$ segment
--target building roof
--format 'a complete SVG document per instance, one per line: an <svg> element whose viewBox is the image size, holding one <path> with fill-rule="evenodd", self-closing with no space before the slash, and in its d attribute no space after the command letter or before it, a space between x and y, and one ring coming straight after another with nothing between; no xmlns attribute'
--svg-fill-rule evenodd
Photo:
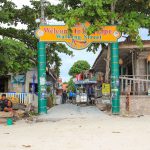
<svg viewBox="0 0 150 150"><path fill-rule="evenodd" d="M53 70L47 67L46 70L47 74L49 74L53 79L53 80L57 81L57 77Z"/></svg>
<svg viewBox="0 0 150 150"><path fill-rule="evenodd" d="M95 72L104 72L102 73L106 72L106 63L105 59L106 61L108 47L107 47L103 49L102 49L100 53L96 59L93 65L92 70L93 68ZM120 49L119 54L120 56L118 57L123 58L128 57L129 53L133 52L132 51L132 50L136 50L140 52L139 53L142 51L137 45L135 42L124 41L126 42L120 42L119 45L119 51ZM146 51L148 52L144 54L146 54L146 55L142 57L146 57L148 54L149 52L150 54L150 40L146 40L142 41L143 43L143 49Z"/></svg>

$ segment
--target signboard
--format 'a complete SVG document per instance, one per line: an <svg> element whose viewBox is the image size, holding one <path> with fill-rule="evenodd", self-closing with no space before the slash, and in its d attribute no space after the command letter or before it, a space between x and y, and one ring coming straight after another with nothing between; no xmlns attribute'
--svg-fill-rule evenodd
<svg viewBox="0 0 150 150"><path fill-rule="evenodd" d="M110 93L110 84L104 83L102 85L102 94L105 95L109 95Z"/></svg>
<svg viewBox="0 0 150 150"><path fill-rule="evenodd" d="M44 77L40 77L40 85L45 85L46 83L46 81Z"/></svg>
<svg viewBox="0 0 150 150"><path fill-rule="evenodd" d="M109 43L113 42L117 42L118 38L120 38L121 35L117 30L116 26L106 26L102 27L102 29L90 35L87 35L86 30L87 32L87 28L91 25L88 23L83 24L79 23L74 27L72 28L72 32L73 33L69 34L69 29L67 25L42 25L36 30L35 34L37 38L38 38L40 42L64 42L69 46L74 49L78 49L78 50L87 48L91 43L96 43L105 42Z"/></svg>

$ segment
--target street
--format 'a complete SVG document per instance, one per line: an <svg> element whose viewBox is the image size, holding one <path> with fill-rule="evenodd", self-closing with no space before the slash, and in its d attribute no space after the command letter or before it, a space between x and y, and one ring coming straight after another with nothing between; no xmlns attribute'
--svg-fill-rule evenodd
<svg viewBox="0 0 150 150"><path fill-rule="evenodd" d="M150 150L150 46L150 0L79 0L0 0L0 104L0 150Z"/></svg>
<svg viewBox="0 0 150 150"><path fill-rule="evenodd" d="M8 150L62 150L116 150L149 150L150 148L149 142L150 134L150 116L145 116L134 118L125 118L117 116L109 116L100 111L94 107L81 107L69 104L65 104L52 108L47 116L43 116L43 118L52 119L48 122L30 123L25 123L25 121L18 121L15 125L11 126L0 126L0 141L1 149Z"/></svg>

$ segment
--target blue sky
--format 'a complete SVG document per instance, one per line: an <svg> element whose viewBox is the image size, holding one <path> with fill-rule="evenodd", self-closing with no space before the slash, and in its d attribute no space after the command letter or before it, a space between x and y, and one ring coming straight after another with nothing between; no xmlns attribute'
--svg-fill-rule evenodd
<svg viewBox="0 0 150 150"><path fill-rule="evenodd" d="M100 51L99 49L95 55L93 52L86 52L86 50L73 50L74 56L75 57L71 57L64 54L59 54L60 58L61 56L62 62L63 63L60 69L61 73L60 72L60 77L62 77L63 81L68 81L70 77L68 74L68 72L70 68L74 63L75 62L79 60L84 60L88 61L88 62L92 67L92 65L100 52Z"/></svg>
<svg viewBox="0 0 150 150"><path fill-rule="evenodd" d="M95 54L91 52L86 52L86 50L82 50L78 51L79 50L74 50L70 49L73 51L74 55L74 57L71 57L64 54L59 54L60 58L61 56L62 61L62 65L60 69L60 76L63 80L64 81L68 81L70 77L68 74L68 72L70 68L74 63L75 62L79 60L84 60L88 61L91 66L92 66L95 60L100 52L100 50L98 50L96 54ZM29 0L12 0L18 7L22 7L22 5L30 5L30 4ZM140 29L140 34L143 40L147 40L149 39L150 41L150 35L148 38L148 31L145 29ZM48 0L53 4L57 4L58 2L58 0ZM120 38L119 41L123 41L124 39L125 38Z"/></svg>

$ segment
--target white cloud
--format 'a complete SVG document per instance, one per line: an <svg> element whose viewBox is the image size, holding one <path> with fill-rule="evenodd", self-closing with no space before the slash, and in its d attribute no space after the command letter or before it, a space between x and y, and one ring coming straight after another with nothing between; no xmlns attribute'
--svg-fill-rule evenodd
<svg viewBox="0 0 150 150"><path fill-rule="evenodd" d="M31 5L30 0L10 0L13 2L17 5L18 8L20 8L24 5L29 5L27 6ZM59 0L46 0L49 1L51 4L56 5L59 3ZM39 0L34 0L37 1L41 1Z"/></svg>
<svg viewBox="0 0 150 150"><path fill-rule="evenodd" d="M17 5L18 8L20 8L24 5L30 5L30 0L10 0L13 2Z"/></svg>

